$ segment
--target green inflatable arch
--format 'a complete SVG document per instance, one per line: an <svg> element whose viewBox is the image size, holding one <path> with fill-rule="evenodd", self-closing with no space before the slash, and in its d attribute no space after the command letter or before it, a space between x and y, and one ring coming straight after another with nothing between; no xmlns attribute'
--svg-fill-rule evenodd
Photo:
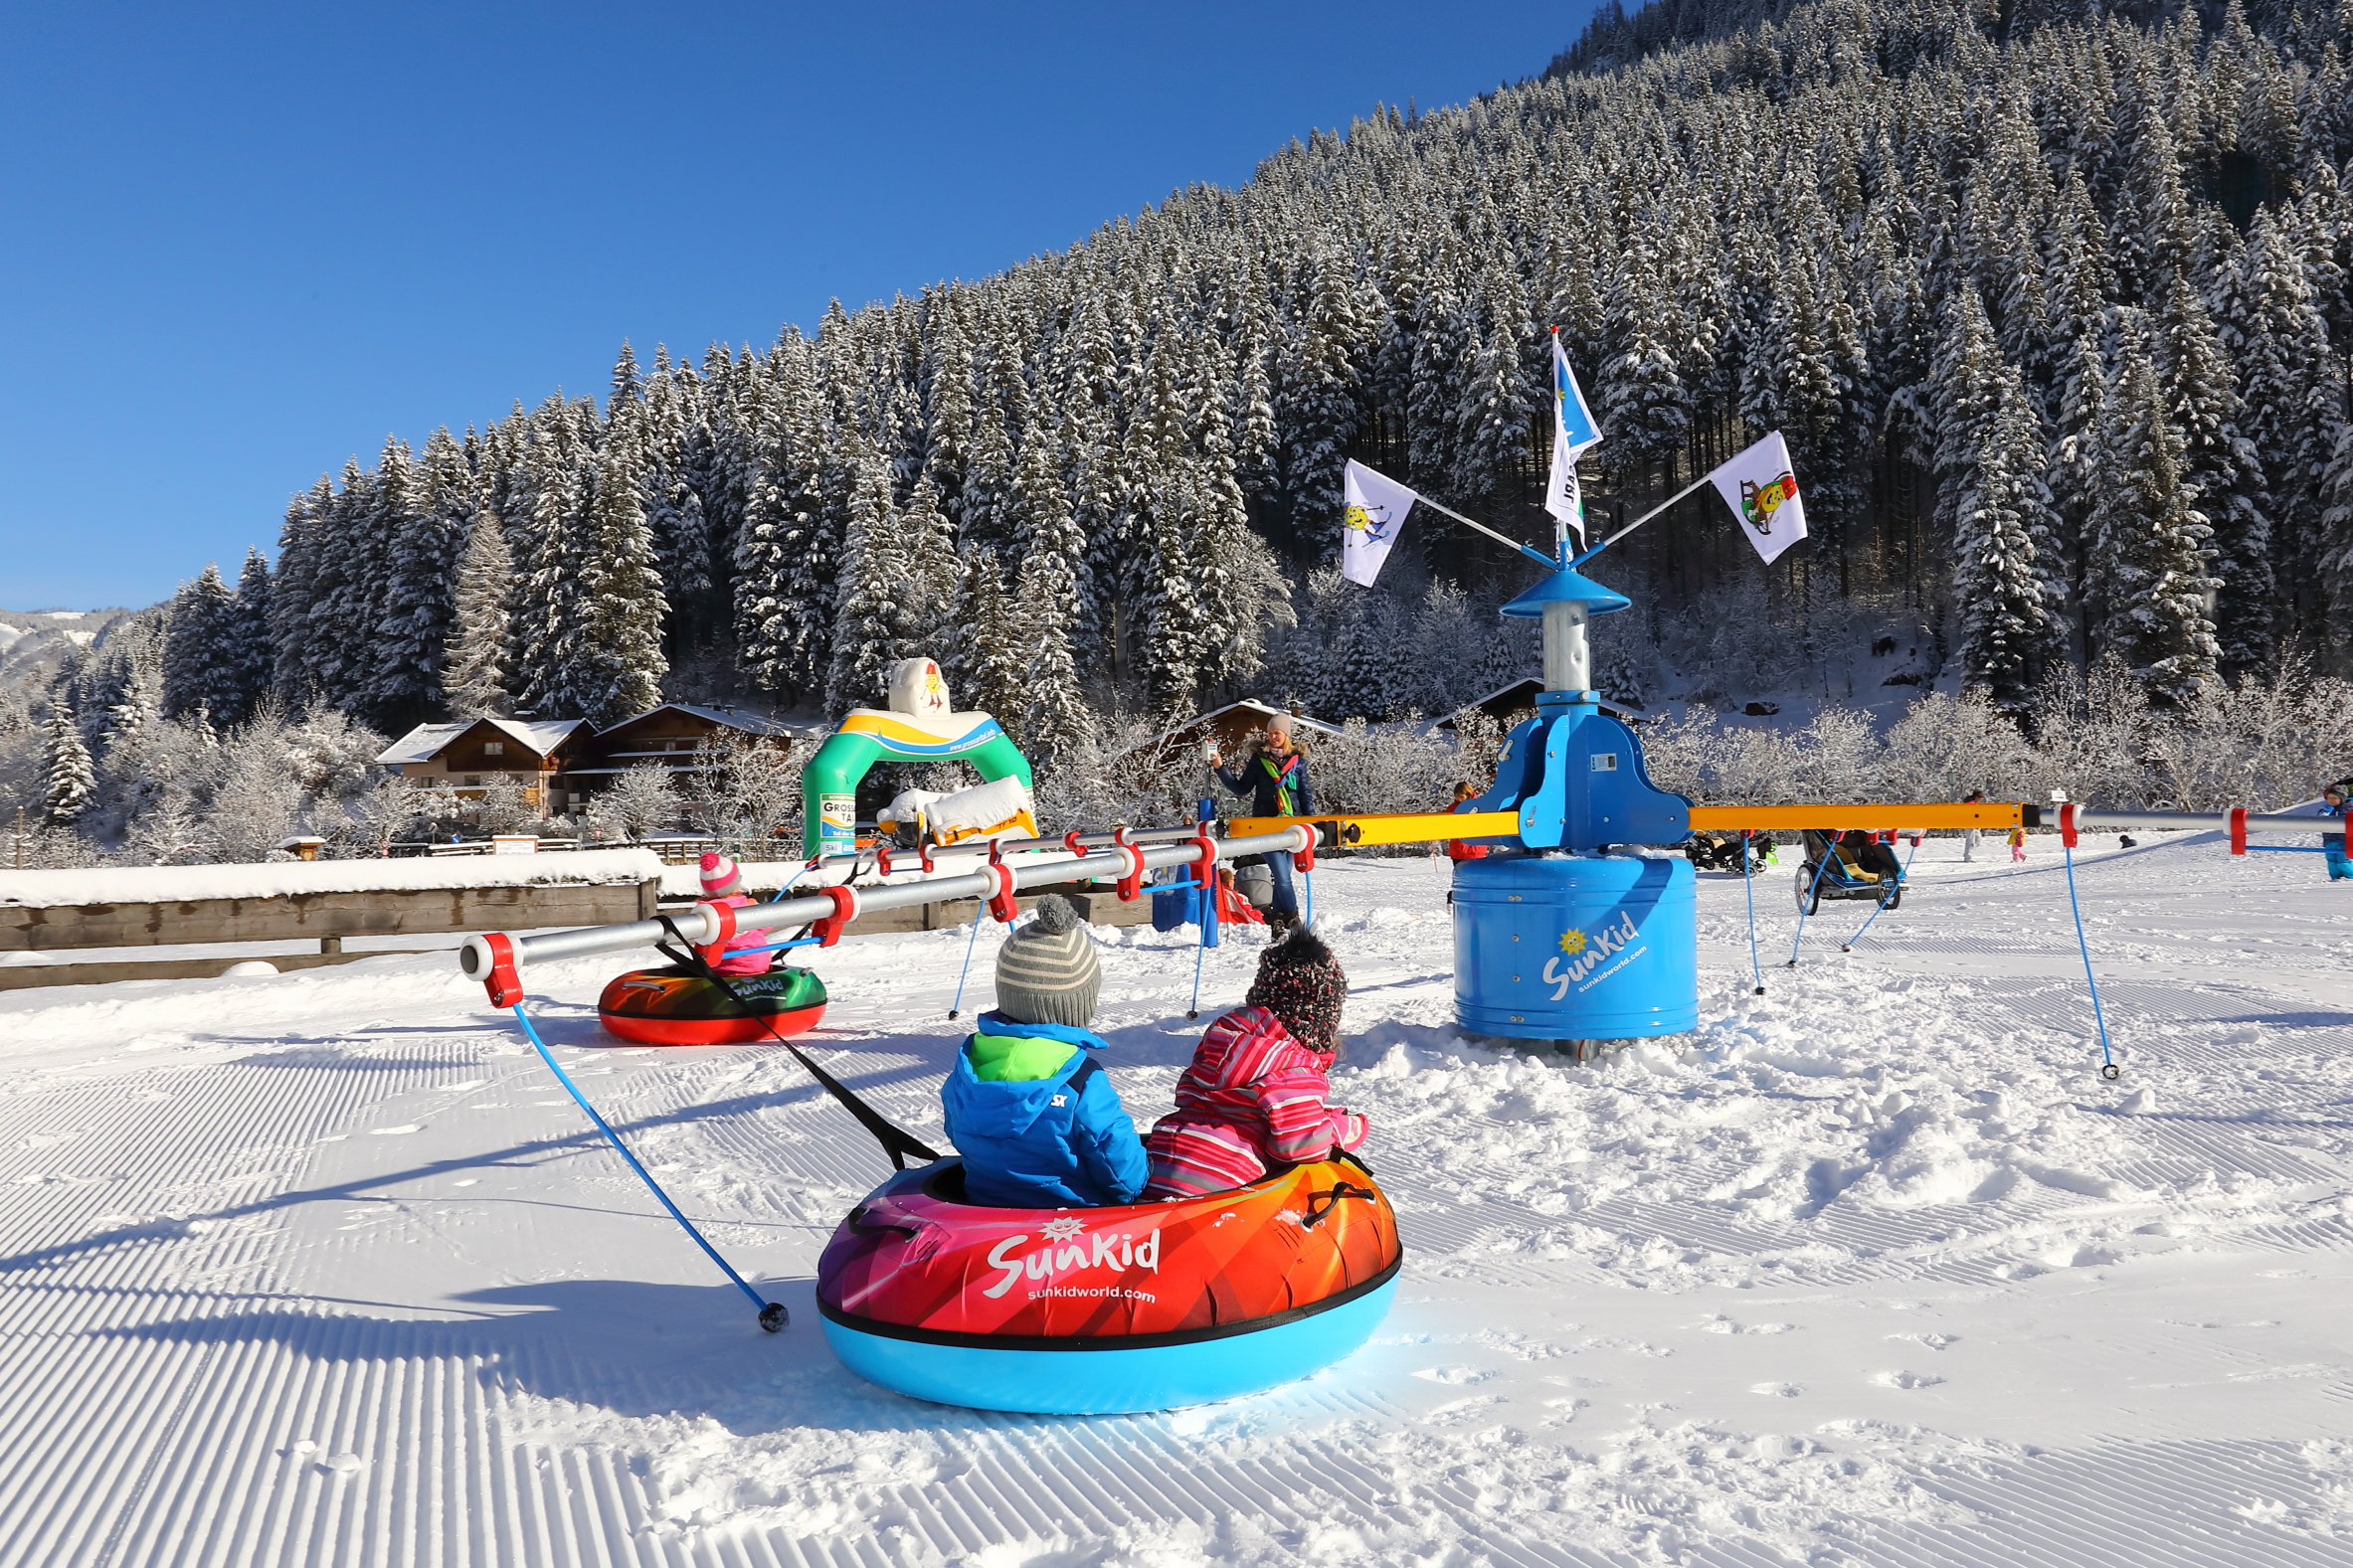
<svg viewBox="0 0 2353 1568"><path fill-rule="evenodd" d="M810 857L851 852L855 846L855 788L877 760L969 762L987 783L1013 777L1027 789L1033 783L1029 762L994 719L985 714L958 715L978 721L950 740L911 721L906 715L881 710L854 709L804 770L804 851Z"/></svg>

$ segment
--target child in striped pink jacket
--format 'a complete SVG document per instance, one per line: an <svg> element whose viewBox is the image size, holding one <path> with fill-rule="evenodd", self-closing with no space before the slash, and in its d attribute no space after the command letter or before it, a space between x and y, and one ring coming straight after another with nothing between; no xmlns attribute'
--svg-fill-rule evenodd
<svg viewBox="0 0 2353 1568"><path fill-rule="evenodd" d="M1313 932L1301 926L1264 953L1244 1006L1223 1014L1207 1029L1176 1091L1176 1111L1159 1121L1145 1143L1151 1169L1147 1198L1185 1197L1246 1186L1276 1165L1310 1162L1360 1146L1367 1132L1365 1118L1328 1103L1330 1070L1336 1052L1346 978L1337 960Z"/></svg>

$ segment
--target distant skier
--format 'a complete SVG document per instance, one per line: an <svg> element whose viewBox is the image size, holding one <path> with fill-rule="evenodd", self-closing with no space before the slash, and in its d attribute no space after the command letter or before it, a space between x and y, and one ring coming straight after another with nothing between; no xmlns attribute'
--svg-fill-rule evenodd
<svg viewBox="0 0 2353 1568"><path fill-rule="evenodd" d="M1233 774L1223 770L1221 754L1212 749L1207 760L1214 776L1232 794L1251 797L1251 816L1311 815L1314 809L1304 754L1294 747L1288 721L1279 715L1268 722L1263 741L1255 746L1249 759ZM1299 907L1293 882L1291 858L1285 853L1261 857L1272 877L1272 903L1267 922L1277 936L1297 925Z"/></svg>
<svg viewBox="0 0 2353 1568"><path fill-rule="evenodd" d="M1963 830L1963 862L1973 862L1977 848L1981 840L1981 831L1975 827L1968 827ZM1964 798L1964 803L1976 803L1984 801L1984 790L1971 790Z"/></svg>
<svg viewBox="0 0 2353 1568"><path fill-rule="evenodd" d="M2008 838L2012 862L2022 862L2027 858L2025 849L2026 835L2023 825L2011 828Z"/></svg>
<svg viewBox="0 0 2353 1568"><path fill-rule="evenodd" d="M2323 834L2322 842L2325 849L2328 874L2331 881L2353 880L2353 862L2345 855L2345 835L2339 831ZM2346 815L2348 790L2353 788L2353 781L2339 781L2326 785L2322 792L2322 815L2341 819Z"/></svg>

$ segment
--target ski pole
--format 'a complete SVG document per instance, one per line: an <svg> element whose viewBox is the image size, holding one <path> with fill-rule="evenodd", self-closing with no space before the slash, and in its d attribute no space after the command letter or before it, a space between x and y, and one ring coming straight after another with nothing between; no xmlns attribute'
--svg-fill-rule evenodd
<svg viewBox="0 0 2353 1568"><path fill-rule="evenodd" d="M2071 906L2093 1007L2095 1023L2103 1058L2101 1076L2111 1081L2120 1078L2120 1070L2113 1062L2102 1009L2085 938L2077 893L2071 844L2067 840L2073 836L2071 832L2063 834L2063 848Z"/></svg>
<svg viewBox="0 0 2353 1568"><path fill-rule="evenodd" d="M966 954L948 1019L954 1021L960 1016L961 1000L977 941L982 911L978 906L974 914Z"/></svg>
<svg viewBox="0 0 2353 1568"><path fill-rule="evenodd" d="M781 1304L764 1300L718 1252L679 1209L558 1064L530 1020L521 1002L514 1003L513 1011L524 1033L543 1061L573 1099L678 1224L756 1307L761 1328L772 1333L780 1331L789 1323L789 1310Z"/></svg>
<svg viewBox="0 0 2353 1568"><path fill-rule="evenodd" d="M1894 898L1900 895L1910 864L1918 849L1920 840L1915 838L1904 862L1898 880L1882 898L1862 927L1841 949L1842 953L1851 952L1854 945L1860 942L1881 913L1885 912Z"/></svg>
<svg viewBox="0 0 2353 1568"><path fill-rule="evenodd" d="M1749 842L1752 830L1743 829L1741 833L1741 871L1747 907L1748 931L1752 961L1752 974L1754 978L1754 995L1766 994L1762 983L1754 915L1753 894L1753 881L1749 863Z"/></svg>

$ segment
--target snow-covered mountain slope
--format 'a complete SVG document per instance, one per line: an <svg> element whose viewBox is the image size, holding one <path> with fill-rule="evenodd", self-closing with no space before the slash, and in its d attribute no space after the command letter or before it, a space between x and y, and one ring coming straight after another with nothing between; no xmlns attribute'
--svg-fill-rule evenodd
<svg viewBox="0 0 2353 1568"><path fill-rule="evenodd" d="M1753 997L1740 883L1703 878L1704 1027L1585 1067L1464 1045L1452 1030L1443 875L1419 860L1328 864L1314 892L1353 982L1339 1095L1373 1119L1369 1156L1399 1208L1409 1255L1397 1307L1370 1346L1311 1381L1233 1405L1097 1422L976 1414L899 1399L849 1377L822 1346L808 1282L825 1234L888 1164L780 1051L619 1049L592 1016L610 958L533 971L534 1009L564 1060L720 1247L794 1308L794 1327L767 1337L446 958L389 958L280 978L109 986L0 997L13 1069L0 1096L0 1563L634 1563L786 1564L2353 1563L2353 886L2324 883L2317 856L2227 857L2211 838L2085 856L2081 891L2124 1079L2103 1084L2055 843L2023 867L1960 864L1949 840L1923 849L1916 891L1844 957L1863 908L1825 905L1790 970L1791 892L1778 872L1755 885L1766 995ZM963 933L856 939L818 960L836 996L822 1059L899 1121L933 1139ZM1149 931L1106 934L1105 1015L1127 1107L1149 1120L1188 1050L1193 949ZM1238 1000L1261 941L1244 936L1207 957L1204 1003ZM968 1009L984 1001L995 929L984 929Z"/></svg>

